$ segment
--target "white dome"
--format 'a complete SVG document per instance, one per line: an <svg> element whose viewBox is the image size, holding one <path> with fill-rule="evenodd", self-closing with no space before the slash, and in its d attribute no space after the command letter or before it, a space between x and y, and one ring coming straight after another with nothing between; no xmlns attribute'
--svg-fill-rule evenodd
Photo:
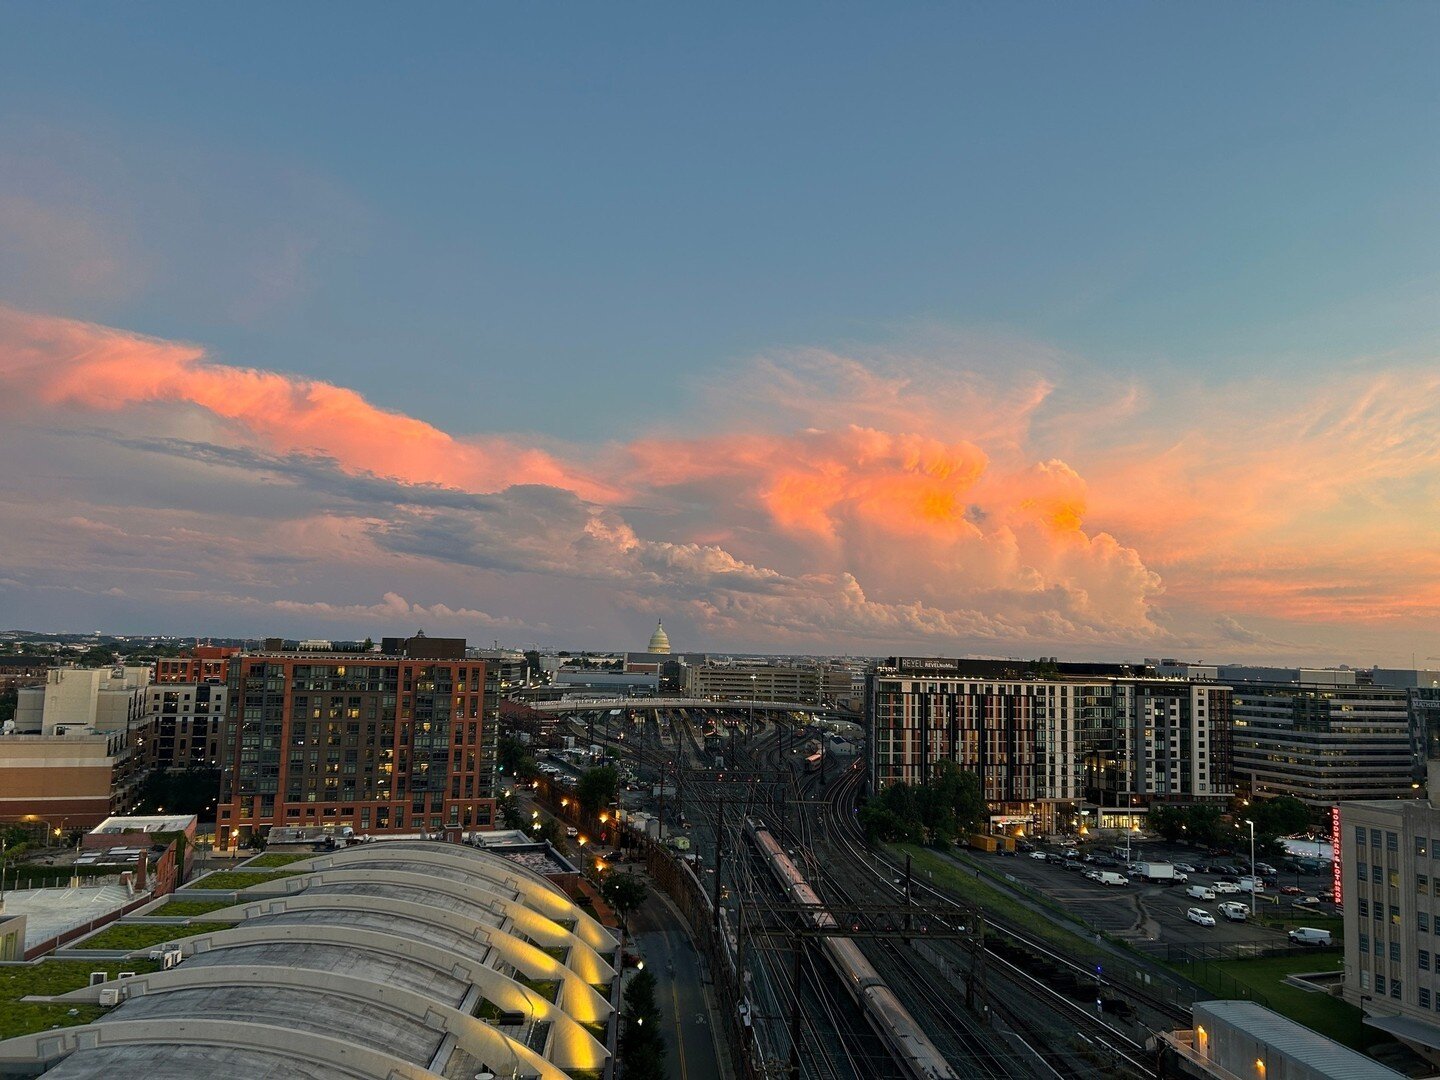
<svg viewBox="0 0 1440 1080"><path fill-rule="evenodd" d="M669 654L671 650L670 642L661 622L657 621L657 626L649 641L648 652L658 654Z"/></svg>

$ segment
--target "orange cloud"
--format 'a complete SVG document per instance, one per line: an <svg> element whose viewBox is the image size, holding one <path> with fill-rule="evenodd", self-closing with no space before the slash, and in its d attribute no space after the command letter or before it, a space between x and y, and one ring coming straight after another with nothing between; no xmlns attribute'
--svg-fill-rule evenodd
<svg viewBox="0 0 1440 1080"><path fill-rule="evenodd" d="M320 381L208 362L202 349L72 320L38 316L0 308L0 373L12 408L29 401L48 406L112 412L152 405L196 406L221 421L242 441L279 453L299 452L334 457L345 469L412 482L445 484L489 492L518 482L560 486L592 498L614 497L615 489L539 450L494 437L458 439L422 421L376 407L351 390Z"/></svg>

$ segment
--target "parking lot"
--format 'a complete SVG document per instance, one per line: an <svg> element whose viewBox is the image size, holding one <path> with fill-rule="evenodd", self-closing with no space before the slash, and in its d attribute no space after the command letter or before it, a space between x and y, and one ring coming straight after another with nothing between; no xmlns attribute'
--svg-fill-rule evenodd
<svg viewBox="0 0 1440 1080"><path fill-rule="evenodd" d="M1087 879L1084 872L1093 869L1124 872L1124 866L1098 867L1085 862L1080 869L1064 869L1060 861L1039 861L1027 853L1002 859L1005 874L1059 902L1093 928L1127 940L1144 949L1196 943L1285 945L1284 931L1223 917L1218 905L1233 900L1250 908L1250 893L1218 893L1213 901L1187 896L1187 885L1212 886L1224 877L1238 876L1198 870L1199 864L1222 863L1248 873L1248 857L1207 857L1202 851L1156 842L1133 843L1130 861L1180 863L1197 867L1184 883L1160 884L1137 879L1124 886L1105 885ZM1339 912L1329 901L1295 906L1299 898L1318 896L1331 885L1328 873L1299 873L1281 869L1276 882L1254 898L1258 914L1279 914L1304 925L1307 917L1334 916ZM1203 908L1215 918L1215 926L1201 925L1186 918L1191 907ZM1080 855L1111 856L1110 844L1079 844ZM1051 845L1039 845L1041 852L1058 855L1062 849ZM1300 888L1299 897L1279 892L1284 887Z"/></svg>

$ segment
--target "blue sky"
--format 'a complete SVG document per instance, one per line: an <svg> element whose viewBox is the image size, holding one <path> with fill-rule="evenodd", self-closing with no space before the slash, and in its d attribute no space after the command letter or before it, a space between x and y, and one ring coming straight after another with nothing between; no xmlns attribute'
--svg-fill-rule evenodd
<svg viewBox="0 0 1440 1080"><path fill-rule="evenodd" d="M1437 353L1440 8L1425 3L740 5L249 5L0 3L0 303L24 315L21 336L54 346L79 334L34 319L77 320L203 349L207 363L330 383L478 448L464 472L395 468L396 477L496 495L515 482L553 483L638 530L640 543L710 546L813 600L807 581L826 581L828 611L843 609L849 573L873 602L968 613L934 638L922 609L879 613L871 643L900 617L912 639L945 644L954 627L1042 635L986 621L1016 596L945 592L958 574L1001 572L1000 547L959 555L916 526L915 576L888 580L862 488L845 488L828 519L799 524L775 493L797 489L756 456L746 477L716 478L713 459L745 460L757 444L808 461L816 477L865 472L872 450L794 443L865 420L891 436L897 477L916 467L910 436L936 440L941 473L983 448L991 480L1009 475L1015 507L1054 506L1050 521L1082 521L1085 543L1112 536L1140 569L1092 582L1049 540L1018 557L1013 585L1085 649L1135 649L1159 635L1179 647L1344 652L1356 612L1394 605L1405 581L1433 584L1411 509L1440 493L1428 412L1397 414L1393 388L1421 387ZM657 547L653 564L572 608L543 589L459 578L457 566L354 562L382 586L468 610L503 595L497 627L588 626L597 637L694 601L679 628L739 645L802 644L793 627L749 629ZM274 454L327 454L341 471L377 468L315 435L302 444L195 393L170 435ZM86 504L107 490L120 532L126 494L182 488L169 466L142 481L135 461L126 477L57 475L53 487ZM102 422L156 432L155 388L115 403L45 421L75 445ZM1223 559L1196 555L1197 506L1255 478ZM94 617L170 622L206 611L201 601L148 595ZM313 602L355 611L377 598L313 567ZM919 522L938 507L1017 528L997 502L982 516L961 490L924 494ZM13 607L44 615L46 570L16 565ZM1126 504L1150 489L1188 494L1160 527ZM100 596L136 564L91 549ZM1412 623L1376 629L1373 649L1407 652ZM1411 515L1395 553L1375 554L1395 514ZM396 529L392 508L366 505L352 519ZM1356 596L1327 614L1321 599L1337 578ZM710 443L636 448L647 435ZM770 389L805 356L787 398ZM1092 544L1085 566L1117 565ZM241 579L225 595L263 600ZM882 420L867 410L901 387ZM1062 499L1057 460L1076 475ZM525 450L559 464L515 464Z"/></svg>
<svg viewBox="0 0 1440 1080"><path fill-rule="evenodd" d="M100 199L127 219L151 283L118 302L59 296L61 313L111 320L153 334L202 341L222 355L340 381L455 430L492 427L604 438L619 418L684 401L686 377L777 346L887 342L926 321L1024 334L1123 370L1163 365L1227 369L1259 357L1298 368L1363 351L1403 348L1433 334L1437 77L1434 56L1440 13L1433 5L782 5L707 11L684 5L8 5L0 101L12 153L36 149L88 174ZM234 312L204 282L237 287L227 265L268 259L284 265L274 297ZM459 399L453 388L479 373L485 389Z"/></svg>

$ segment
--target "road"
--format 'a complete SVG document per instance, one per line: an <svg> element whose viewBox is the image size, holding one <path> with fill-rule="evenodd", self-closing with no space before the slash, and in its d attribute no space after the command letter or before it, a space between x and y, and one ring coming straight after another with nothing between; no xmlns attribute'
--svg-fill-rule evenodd
<svg viewBox="0 0 1440 1080"><path fill-rule="evenodd" d="M689 939L680 915L653 889L645 903L630 918L634 947L657 978L657 999L662 1015L662 1034L667 1048L667 1073L682 1080L720 1080L721 1074L719 1063L721 1056L704 991L700 959Z"/></svg>

